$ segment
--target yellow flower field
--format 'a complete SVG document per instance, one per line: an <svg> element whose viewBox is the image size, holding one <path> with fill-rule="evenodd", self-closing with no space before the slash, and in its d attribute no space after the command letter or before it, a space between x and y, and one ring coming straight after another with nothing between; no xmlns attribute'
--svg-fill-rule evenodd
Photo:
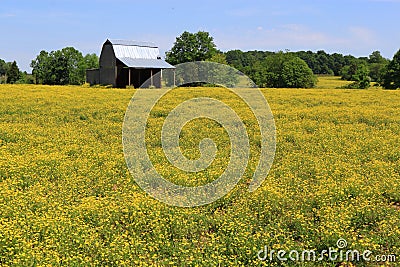
<svg viewBox="0 0 400 267"><path fill-rule="evenodd" d="M186 157L194 159L200 156L197 145L202 138L209 137L215 141L219 150L214 163L206 170L195 174L182 172L170 164L163 154L159 135L164 120L169 111L181 102L195 96L207 96L219 99L235 109L245 123L250 137L251 157L246 173L240 182L229 195L209 205L193 208L172 207L153 199L137 186L127 168L122 148L122 125L126 109L135 89L122 89L90 88L74 86L0 85L0 266L340 266L399 266L400 256L396 262L352 262L323 260L319 262L273 261L261 261L256 254L265 247L277 250L314 250L320 252L330 247L335 248L339 239L346 239L348 249L369 250L375 255L399 255L400 249L400 91L386 91L374 88L363 90L334 89L343 83L335 79L321 77L319 89L262 89L274 115L277 132L277 148L274 162L269 174L260 188L251 194L247 188L257 162L260 138L255 118L250 111L236 96L222 88L182 88L173 90L155 107L149 120L146 138L149 155L159 173L175 183L192 186L207 183L217 178L223 171L229 159L229 138L223 128L208 119L200 119L185 126L182 133L181 148Z"/></svg>

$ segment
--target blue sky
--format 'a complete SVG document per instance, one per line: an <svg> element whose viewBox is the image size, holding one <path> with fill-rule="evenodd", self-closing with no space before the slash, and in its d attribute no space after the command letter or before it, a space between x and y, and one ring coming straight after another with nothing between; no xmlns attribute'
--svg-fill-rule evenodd
<svg viewBox="0 0 400 267"><path fill-rule="evenodd" d="M261 1L243 0L219 1L215 0L191 1L172 0L168 1L98 0L18 0L0 0L0 58L9 61L16 60L21 69L30 71L29 64L41 50L52 51L71 45L84 53L100 53L101 45L107 38L146 41L152 41L159 45L162 55L171 48L176 37L186 30L192 32L202 30L210 32L218 48L223 51L235 49L248 50L264 50L275 51L288 49L292 51L305 50L317 51L322 49L329 53L336 52L358 56L368 56L373 50L380 50L385 57L392 58L395 52L400 49L400 0L351 0L289 1L267 0Z"/></svg>

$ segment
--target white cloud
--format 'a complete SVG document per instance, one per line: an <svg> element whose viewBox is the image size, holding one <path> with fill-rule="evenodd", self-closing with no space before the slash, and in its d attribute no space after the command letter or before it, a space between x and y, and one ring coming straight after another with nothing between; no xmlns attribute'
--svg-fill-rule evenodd
<svg viewBox="0 0 400 267"><path fill-rule="evenodd" d="M215 36L215 40L217 40L219 45L223 50L227 50L235 48L246 50L251 49L279 50L289 48L294 48L311 49L315 47L322 47L336 43L336 44L345 42L345 40L341 38L333 38L325 33L313 30L301 24L286 24L271 28L258 27L257 30L248 31L240 36L242 37L237 39L237 34L234 35L220 34L220 36Z"/></svg>
<svg viewBox="0 0 400 267"><path fill-rule="evenodd" d="M367 55L371 52L382 46L382 43L375 32L368 28L357 26L353 26L340 30L334 32L317 30L311 27L301 24L284 24L273 27L258 27L251 30L245 30L239 35L235 32L217 32L213 34L214 38L219 49L225 51L233 49L250 50L264 50L275 51L288 49L292 51L303 50L324 50L327 52L337 52L345 54L352 54L362 56Z"/></svg>

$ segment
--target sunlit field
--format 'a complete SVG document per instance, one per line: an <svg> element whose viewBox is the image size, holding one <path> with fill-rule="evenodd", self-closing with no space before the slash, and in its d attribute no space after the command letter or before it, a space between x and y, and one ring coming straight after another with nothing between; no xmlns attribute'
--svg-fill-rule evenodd
<svg viewBox="0 0 400 267"><path fill-rule="evenodd" d="M277 132L277 146L275 159L269 174L260 188L251 194L247 189L258 160L260 140L256 119L241 100L224 88L180 88L169 92L153 110L149 119L146 138L148 153L158 172L174 183L190 186L202 185L214 180L224 171L230 156L229 135L216 123L207 119L200 119L187 124L180 135L182 153L193 160L201 156L197 148L201 139L208 137L214 140L219 150L215 160L207 170L194 174L180 171L169 163L162 151L160 133L165 118L176 105L195 96L207 96L219 99L233 108L245 124L250 138L251 156L245 175L232 192L225 197L209 205L193 208L172 207L155 200L137 186L126 167L122 144L122 125L126 109L135 89L90 88L75 86L0 85L0 266L282 266L387 266L397 266L392 262L380 263L363 261L347 263L343 260L311 262L270 260L262 261L257 257L258 252L266 247L276 250L314 250L318 252L337 247L337 241L344 238L347 242L346 250L372 251L372 255L400 255L400 91L387 91L377 88L365 90L335 89L348 83L332 77L319 77L318 87L314 89L262 89L274 115Z"/></svg>

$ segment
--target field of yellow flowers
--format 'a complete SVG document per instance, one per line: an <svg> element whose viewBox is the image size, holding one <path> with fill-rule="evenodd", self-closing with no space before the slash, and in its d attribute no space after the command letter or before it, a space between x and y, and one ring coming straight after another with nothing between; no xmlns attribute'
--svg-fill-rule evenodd
<svg viewBox="0 0 400 267"><path fill-rule="evenodd" d="M75 86L0 85L0 266L331 266L346 265L344 261L301 262L272 260L262 261L256 255L265 247L276 250L314 250L319 252L337 246L337 239L346 239L348 249L369 250L375 255L400 255L400 91L386 91L374 88L363 90L333 89L338 80L320 78L322 86L316 89L262 89L274 115L277 132L277 146L275 160L268 176L260 188L251 194L246 188L256 166L260 140L255 119L246 106L224 88L186 88L173 90L153 110L149 120L146 138L149 156L159 172L176 184L193 185L205 184L217 178L223 171L229 158L229 137L219 125L207 119L200 119L185 126L181 134L181 148L186 157L199 158L198 143L204 136L214 139L219 150L214 163L207 170L195 174L182 172L171 166L163 154L159 134L164 119L174 106L194 96L209 96L223 101L235 109L245 123L250 136L251 156L247 171L241 181L229 195L209 205L193 208L172 207L153 199L137 186L127 168L124 158L122 143L122 125L126 109L135 89L88 88ZM396 262L376 263L362 261L347 264L347 266L396 266Z"/></svg>

